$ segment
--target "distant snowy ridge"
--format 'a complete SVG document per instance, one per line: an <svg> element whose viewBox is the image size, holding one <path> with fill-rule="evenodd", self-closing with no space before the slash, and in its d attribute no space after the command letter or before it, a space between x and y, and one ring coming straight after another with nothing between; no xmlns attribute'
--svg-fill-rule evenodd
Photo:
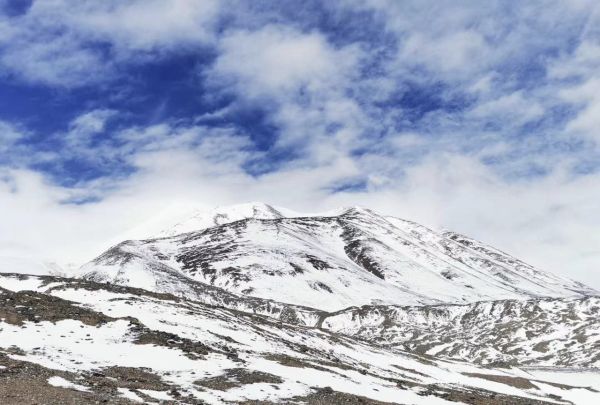
<svg viewBox="0 0 600 405"><path fill-rule="evenodd" d="M305 216L303 214L284 208L257 202L252 202L225 206L196 208L186 204L174 204L163 209L153 217L122 234L121 240L126 239L131 239L172 236L183 233L200 230L244 219L254 218L261 219L273 219L287 217Z"/></svg>
<svg viewBox="0 0 600 405"><path fill-rule="evenodd" d="M75 269L69 267L65 268L57 263L49 261L42 261L20 256L0 256L0 269L16 273L40 275L49 275L64 276L68 273L74 271Z"/></svg>
<svg viewBox="0 0 600 405"><path fill-rule="evenodd" d="M218 207L208 210L197 210L173 225L159 232L156 236L173 236L187 232L196 231L245 219L276 219L297 216L298 214L288 210L261 203L250 203L246 204L241 204L225 207Z"/></svg>

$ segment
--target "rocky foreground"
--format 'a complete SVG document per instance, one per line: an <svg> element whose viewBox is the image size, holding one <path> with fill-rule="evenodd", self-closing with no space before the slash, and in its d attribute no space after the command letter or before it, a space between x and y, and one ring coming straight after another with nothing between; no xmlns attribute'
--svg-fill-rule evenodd
<svg viewBox="0 0 600 405"><path fill-rule="evenodd" d="M300 326L273 318L135 288L102 284L82 280L3 273L0 278L0 396L5 404L157 403L264 404L449 404L453 403L492 404L594 403L600 400L600 380L593 370L490 368L437 358L427 354L413 354L389 345L383 346L321 327Z"/></svg>

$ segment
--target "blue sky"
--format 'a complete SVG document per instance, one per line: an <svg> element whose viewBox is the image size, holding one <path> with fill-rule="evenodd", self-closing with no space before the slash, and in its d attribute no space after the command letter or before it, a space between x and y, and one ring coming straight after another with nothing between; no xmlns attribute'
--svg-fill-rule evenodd
<svg viewBox="0 0 600 405"><path fill-rule="evenodd" d="M10 230L0 237L0 254L28 254L79 261L95 255L110 239L175 203L203 206L259 200L308 211L358 204L437 227L448 227L498 246L540 266L600 286L600 212L600 132L600 40L598 8L593 0L520 2L343 0L338 2L145 0L141 1L0 0L0 212L0 222Z"/></svg>

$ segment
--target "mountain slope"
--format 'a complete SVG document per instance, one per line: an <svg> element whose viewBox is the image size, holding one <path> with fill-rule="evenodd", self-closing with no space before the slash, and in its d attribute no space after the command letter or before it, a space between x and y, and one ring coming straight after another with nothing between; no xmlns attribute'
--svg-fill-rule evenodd
<svg viewBox="0 0 600 405"><path fill-rule="evenodd" d="M597 374L592 372L572 374L555 371L481 368L464 363L443 361L411 355L395 348L380 347L357 339L321 330L291 325L244 313L138 289L64 278L0 274L0 395L5 403L54 403L67 404L116 403L253 404L302 403L311 405L328 404L441 404L464 403L500 405L596 403L600 398Z"/></svg>
<svg viewBox="0 0 600 405"><path fill-rule="evenodd" d="M361 338L380 345L398 347L411 352L487 365L506 366L523 365L600 368L600 297L590 297L585 298L520 300L506 300L483 302L465 305L440 305L409 307L387 306L368 306L348 309L320 317L319 326L323 329L338 333Z"/></svg>
<svg viewBox="0 0 600 405"><path fill-rule="evenodd" d="M596 292L581 284L543 272L488 246L453 233L439 233L411 222L379 215L368 210L356 208L346 209L337 215L285 218L277 209L249 206L242 209L235 207L230 215L223 208L217 216L197 218L191 224L204 226L222 219L223 223L208 228L173 236L121 243L82 267L79 274L89 280L133 286L160 292L174 292L185 289L186 279L220 287L232 293L262 298L333 312L351 306L383 304L392 305L420 305L469 303L477 301L585 296ZM172 282L163 280L165 272L183 276ZM251 218L228 222L246 214L253 214ZM180 224L177 229L187 229L190 224Z"/></svg>
<svg viewBox="0 0 600 405"><path fill-rule="evenodd" d="M600 366L600 319L597 315L600 311L600 297L566 298L550 298L523 300L506 300L486 301L463 305L446 304L411 306L388 305L353 307L335 312L327 312L317 309L231 293L221 288L191 280L171 270L158 267L154 270L162 291L207 304L264 316L291 324L318 328L353 337L357 337L379 345L398 347L410 352L457 360L468 360L476 364L594 367Z"/></svg>

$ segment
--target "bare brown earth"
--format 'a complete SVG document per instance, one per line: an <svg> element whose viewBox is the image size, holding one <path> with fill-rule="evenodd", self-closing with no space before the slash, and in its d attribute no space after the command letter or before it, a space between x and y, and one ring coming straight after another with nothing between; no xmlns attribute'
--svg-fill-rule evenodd
<svg viewBox="0 0 600 405"><path fill-rule="evenodd" d="M454 401L474 405L547 405L551 402L539 401L490 393L473 393L453 391L443 392L439 392L434 389L423 393L424 396L439 396L449 401ZM330 388L324 388L322 389L317 389L312 393L306 396L290 398L285 404L328 405L349 405L353 404L362 405L409 405L401 402L382 402L373 400L368 398L334 391ZM242 405L273 405L276 403L265 401L245 401L238 403Z"/></svg>
<svg viewBox="0 0 600 405"><path fill-rule="evenodd" d="M31 404L64 405L93 404L131 404L132 402L118 397L116 386L98 385L93 392L83 392L66 388L54 387L47 382L48 378L55 376L59 376L69 381L83 385L74 374L51 370L32 363L14 360L0 353L0 363L4 368L0 369L0 402L4 405L27 405Z"/></svg>

